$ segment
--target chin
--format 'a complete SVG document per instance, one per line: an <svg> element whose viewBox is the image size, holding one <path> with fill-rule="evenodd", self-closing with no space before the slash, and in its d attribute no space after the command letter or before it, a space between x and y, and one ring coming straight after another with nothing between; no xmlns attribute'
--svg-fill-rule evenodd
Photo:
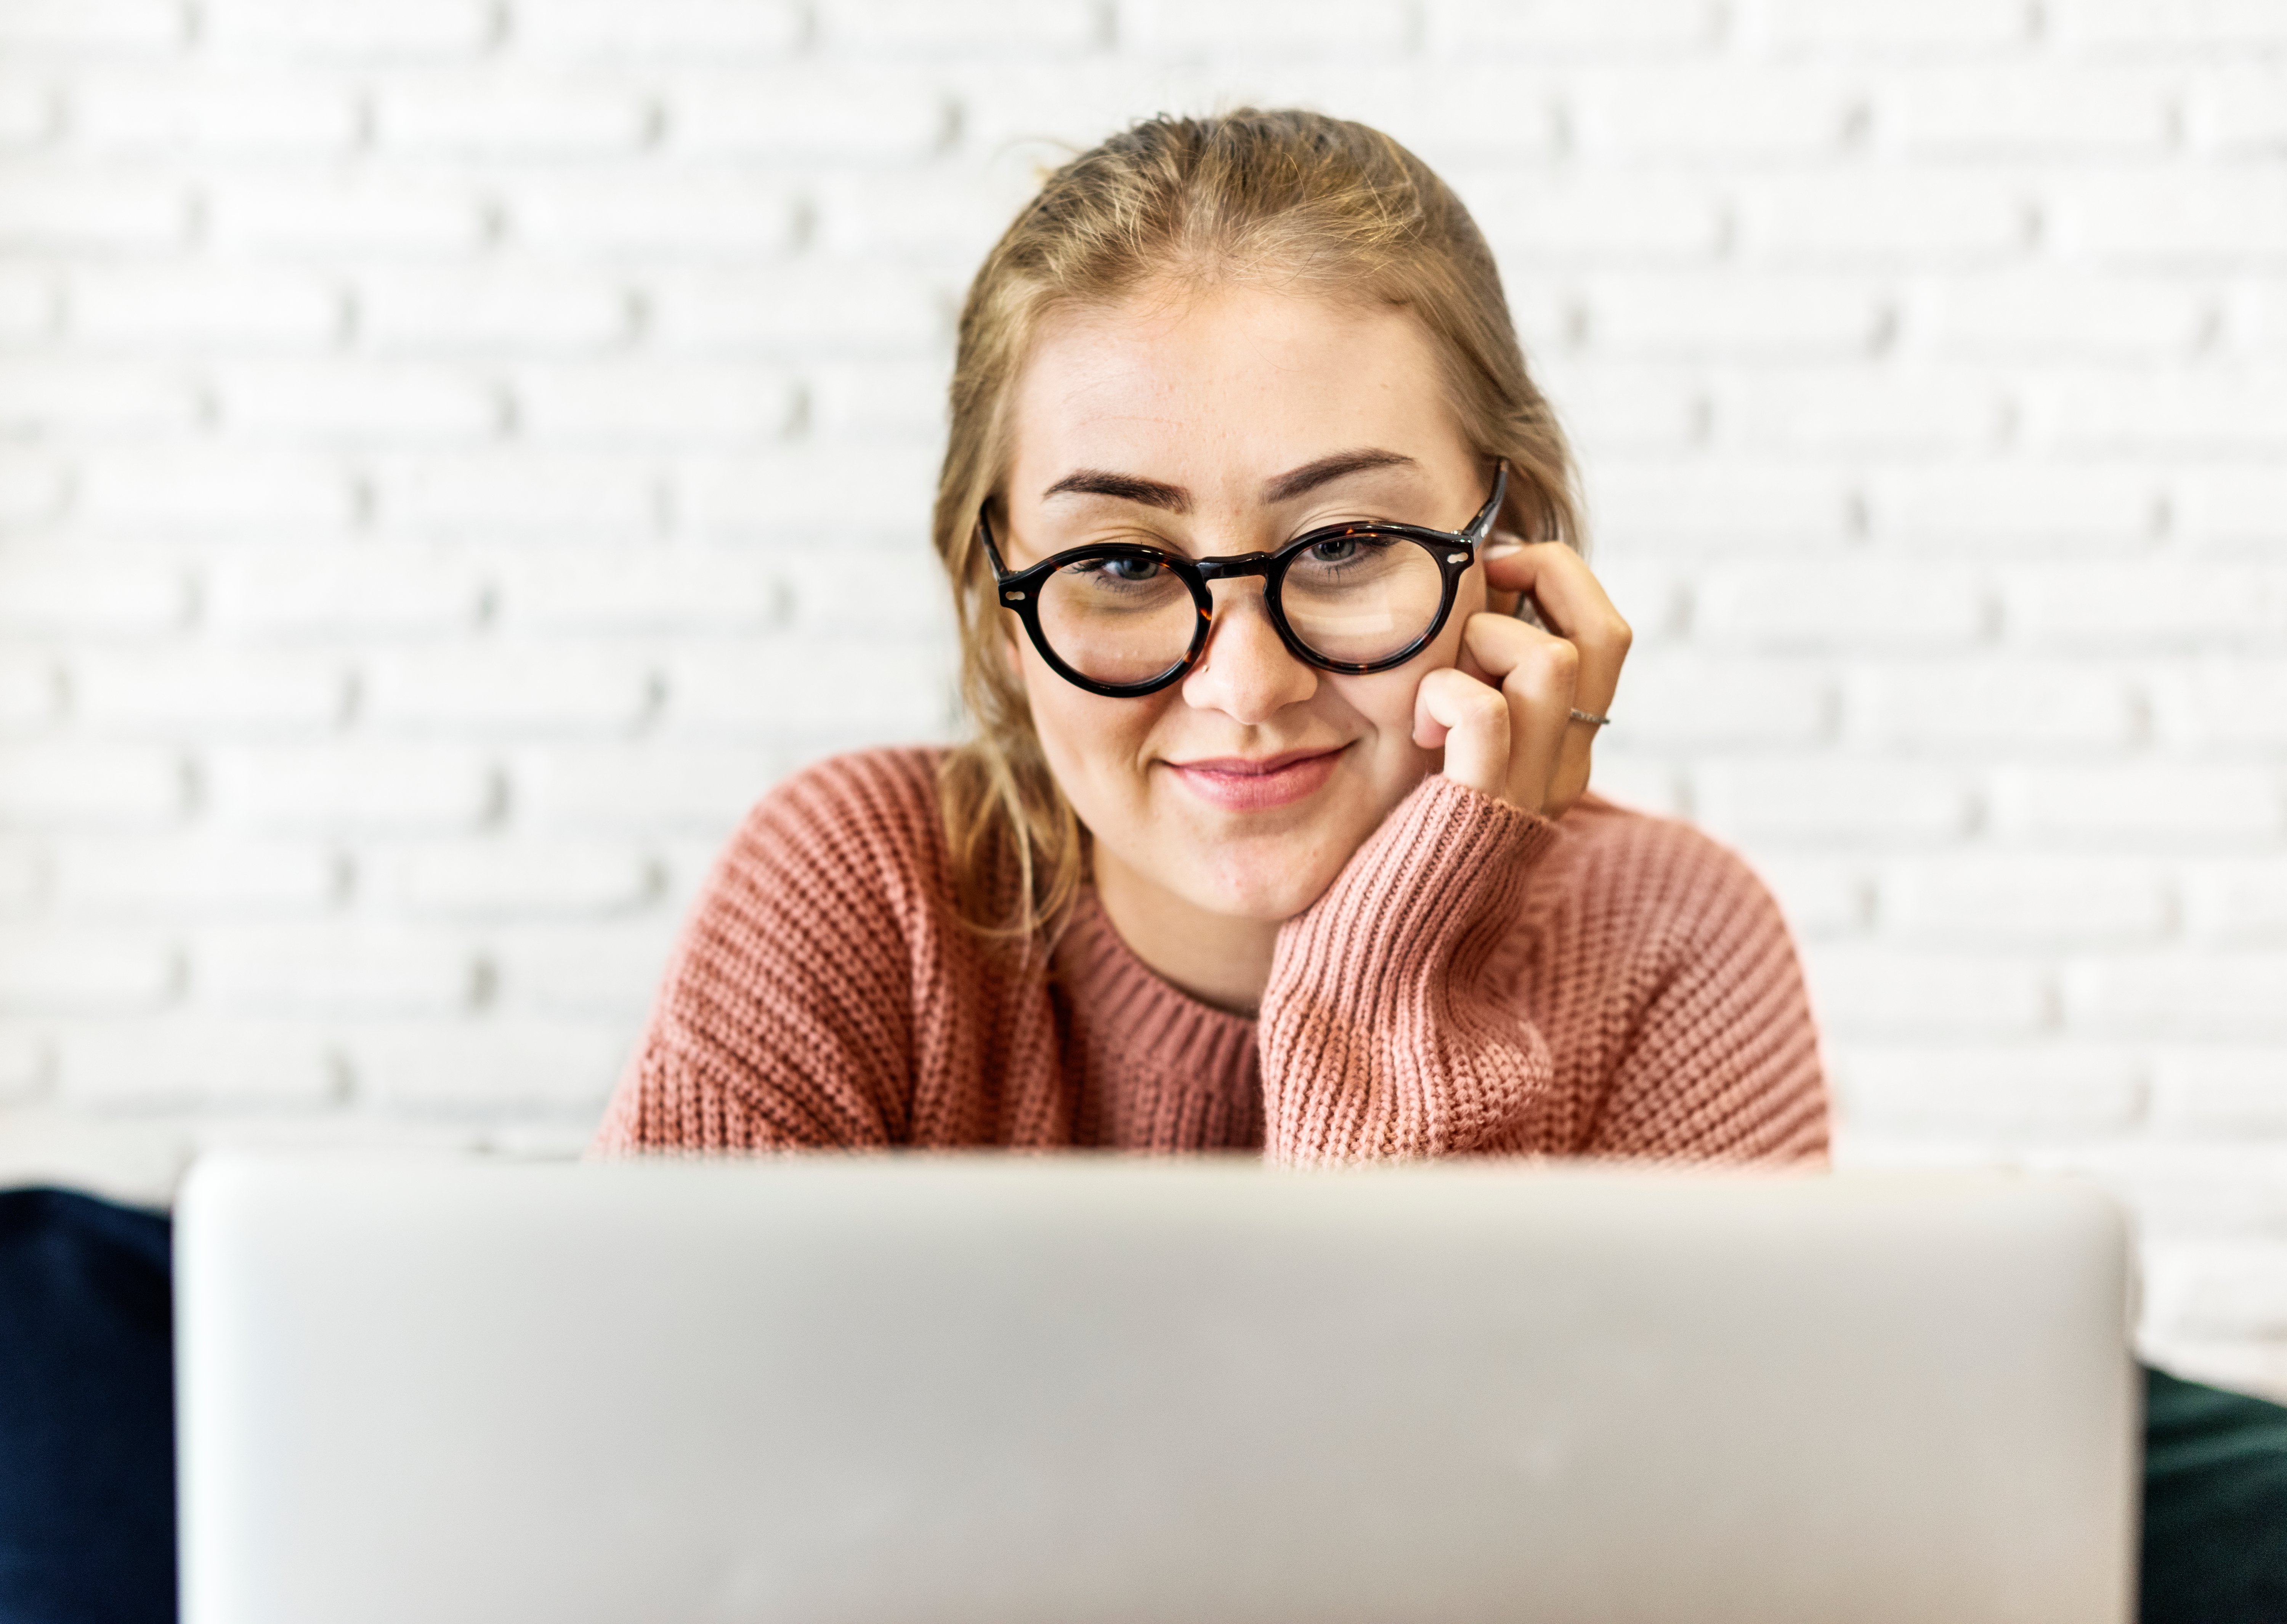
<svg viewBox="0 0 2287 1624"><path fill-rule="evenodd" d="M1302 850L1278 850L1278 843L1249 843L1245 850L1205 853L1192 871L1199 878L1186 889L1193 904L1214 913L1264 923L1283 922L1306 910L1331 884L1342 865L1339 859L1332 860L1315 843Z"/></svg>

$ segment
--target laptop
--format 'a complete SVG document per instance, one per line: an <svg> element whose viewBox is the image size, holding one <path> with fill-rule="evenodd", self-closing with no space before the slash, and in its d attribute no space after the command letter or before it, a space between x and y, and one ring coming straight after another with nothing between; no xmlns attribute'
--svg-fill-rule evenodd
<svg viewBox="0 0 2287 1624"><path fill-rule="evenodd" d="M1465 1163L1298 1175L1238 1160L872 1156L586 1166L239 1156L202 1162L179 1200L177 1242L184 1616L189 1624L976 1621L1523 1620L2117 1624L2131 1613L2140 1433L2125 1221L2103 1196L2072 1184L2006 1176L1687 1174Z"/></svg>

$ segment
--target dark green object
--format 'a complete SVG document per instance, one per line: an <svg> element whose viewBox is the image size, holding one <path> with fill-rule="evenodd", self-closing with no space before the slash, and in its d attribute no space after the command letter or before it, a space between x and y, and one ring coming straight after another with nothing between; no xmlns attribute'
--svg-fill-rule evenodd
<svg viewBox="0 0 2287 1624"><path fill-rule="evenodd" d="M2146 1460L2140 1617L2142 1624L2287 1624L2287 1407L2147 1371Z"/></svg>

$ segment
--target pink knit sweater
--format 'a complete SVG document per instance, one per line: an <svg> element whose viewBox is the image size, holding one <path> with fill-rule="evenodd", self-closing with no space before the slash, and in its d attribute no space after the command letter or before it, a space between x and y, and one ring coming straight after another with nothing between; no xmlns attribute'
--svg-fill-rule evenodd
<svg viewBox="0 0 2287 1624"><path fill-rule="evenodd" d="M598 1145L606 1153L906 1145L1258 1150L1282 1164L1318 1164L1484 1152L1774 1162L1823 1155L1827 1112L1812 1022L1790 939L1769 897L1739 860L1689 828L1587 798L1552 823L1433 775L1400 804L1310 909L1285 925L1257 1019L1202 1005L1143 966L1087 892L1051 955L988 950L955 916L930 750L879 750L830 760L783 783L753 811L722 859L679 944L643 1045L609 1108Z"/></svg>

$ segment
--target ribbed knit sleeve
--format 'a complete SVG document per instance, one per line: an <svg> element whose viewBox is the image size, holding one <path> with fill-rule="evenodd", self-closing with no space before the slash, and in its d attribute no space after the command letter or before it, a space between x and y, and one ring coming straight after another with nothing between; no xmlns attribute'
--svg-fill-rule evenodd
<svg viewBox="0 0 2287 1624"><path fill-rule="evenodd" d="M1394 811L1314 905L1283 928L1260 1018L1268 1159L1294 1166L1436 1156L1509 1147L1518 1122L1553 1079L1548 1043L1492 975L1501 945L1515 931L1531 861L1552 838L1549 822L1434 774Z"/></svg>
<svg viewBox="0 0 2287 1624"><path fill-rule="evenodd" d="M751 812L720 860L679 943L639 1050L611 1106L597 1144L602 1153L880 1146L905 1140L913 1089L917 853L934 844L934 794L925 757L885 752L842 759L787 780Z"/></svg>

